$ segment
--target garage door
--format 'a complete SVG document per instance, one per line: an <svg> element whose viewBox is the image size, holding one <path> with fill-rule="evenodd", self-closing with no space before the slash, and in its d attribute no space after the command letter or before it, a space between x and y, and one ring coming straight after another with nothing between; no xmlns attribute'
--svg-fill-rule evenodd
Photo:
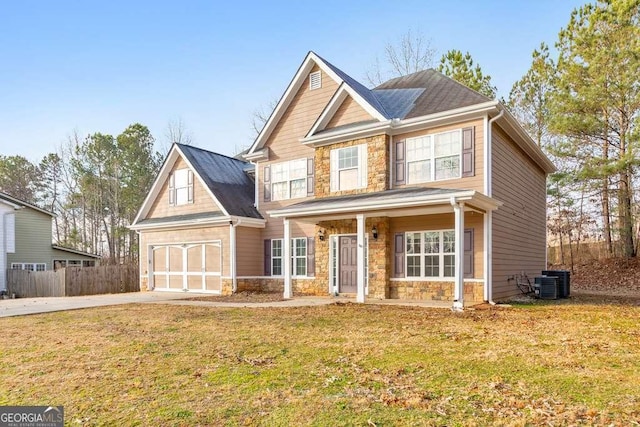
<svg viewBox="0 0 640 427"><path fill-rule="evenodd" d="M151 273L154 290L191 291L221 293L222 258L221 247L221 242L217 242L193 243L151 246L152 258Z"/></svg>

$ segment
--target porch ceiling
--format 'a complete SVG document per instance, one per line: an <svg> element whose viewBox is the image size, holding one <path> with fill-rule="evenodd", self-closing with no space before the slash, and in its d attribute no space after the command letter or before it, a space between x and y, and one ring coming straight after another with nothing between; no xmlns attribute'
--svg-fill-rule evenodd
<svg viewBox="0 0 640 427"><path fill-rule="evenodd" d="M502 203L485 195L473 190L461 190L418 187L420 188L406 188L369 193L321 198L310 200L267 212L270 216L312 221L320 218L341 219L353 218L357 214L364 214L368 216L382 216L395 217L447 213L454 212L452 203L465 202L465 210L473 210L481 212L496 210Z"/></svg>

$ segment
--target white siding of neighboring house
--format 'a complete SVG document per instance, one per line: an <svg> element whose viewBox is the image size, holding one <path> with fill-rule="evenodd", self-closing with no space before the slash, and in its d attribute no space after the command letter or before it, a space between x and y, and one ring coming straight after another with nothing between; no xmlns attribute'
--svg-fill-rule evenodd
<svg viewBox="0 0 640 427"><path fill-rule="evenodd" d="M7 253L15 251L15 220L14 209L10 206L0 203L0 290L6 290Z"/></svg>

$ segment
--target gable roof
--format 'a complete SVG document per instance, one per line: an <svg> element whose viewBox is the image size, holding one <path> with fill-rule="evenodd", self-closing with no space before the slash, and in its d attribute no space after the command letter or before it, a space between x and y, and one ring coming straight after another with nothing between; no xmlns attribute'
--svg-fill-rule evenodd
<svg viewBox="0 0 640 427"><path fill-rule="evenodd" d="M5 202L3 203L8 204L14 208L27 207L50 216L54 218L55 214L51 212L41 208L35 205L13 197L6 193L0 192L0 202Z"/></svg>
<svg viewBox="0 0 640 427"><path fill-rule="evenodd" d="M197 173L222 205L229 215L260 219L263 218L254 206L255 191L254 182L245 172L249 164L244 161L188 145L176 144Z"/></svg>
<svg viewBox="0 0 640 427"><path fill-rule="evenodd" d="M250 163L189 145L174 143L171 148L135 219L132 224L133 228L144 220L159 194L163 184L169 176L171 169L180 156L192 170L195 176L202 184L211 197L214 204L226 217L235 216L263 220L262 216L254 206L255 189L253 179L245 172L250 169Z"/></svg>

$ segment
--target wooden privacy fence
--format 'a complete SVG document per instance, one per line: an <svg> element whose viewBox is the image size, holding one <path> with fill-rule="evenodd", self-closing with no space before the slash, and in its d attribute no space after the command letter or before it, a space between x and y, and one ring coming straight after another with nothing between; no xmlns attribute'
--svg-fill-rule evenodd
<svg viewBox="0 0 640 427"><path fill-rule="evenodd" d="M38 272L22 270L7 270L7 290L9 294L14 294L18 297L53 297L90 295L116 293L135 292L139 291L139 268L134 265L112 265L108 266L86 267L85 268L69 267L53 271Z"/></svg>

